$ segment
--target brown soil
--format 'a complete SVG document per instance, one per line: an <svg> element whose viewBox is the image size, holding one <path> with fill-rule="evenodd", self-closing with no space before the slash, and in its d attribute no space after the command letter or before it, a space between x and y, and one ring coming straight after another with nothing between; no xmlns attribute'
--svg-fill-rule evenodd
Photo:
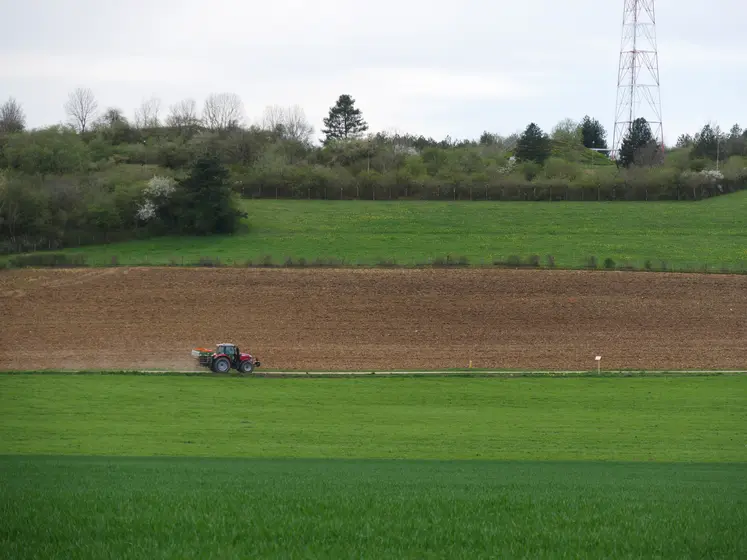
<svg viewBox="0 0 747 560"><path fill-rule="evenodd" d="M479 368L595 369L594 355L602 354L604 368L669 369L744 369L747 365L747 276L553 271L474 270L304 270L115 268L83 270L29 270L0 272L0 369L194 369L191 348L233 341L256 354L266 368L307 370L462 368L470 363Z"/></svg>

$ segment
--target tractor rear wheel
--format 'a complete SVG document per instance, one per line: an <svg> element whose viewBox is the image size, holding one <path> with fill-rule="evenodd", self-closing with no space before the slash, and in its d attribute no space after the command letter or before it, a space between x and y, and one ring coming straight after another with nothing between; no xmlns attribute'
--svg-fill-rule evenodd
<svg viewBox="0 0 747 560"><path fill-rule="evenodd" d="M231 366L229 360L226 358L218 358L213 364L213 371L217 373L225 373L229 371Z"/></svg>
<svg viewBox="0 0 747 560"><path fill-rule="evenodd" d="M243 375L250 374L253 370L253 364L248 360L243 361L239 366L239 370Z"/></svg>

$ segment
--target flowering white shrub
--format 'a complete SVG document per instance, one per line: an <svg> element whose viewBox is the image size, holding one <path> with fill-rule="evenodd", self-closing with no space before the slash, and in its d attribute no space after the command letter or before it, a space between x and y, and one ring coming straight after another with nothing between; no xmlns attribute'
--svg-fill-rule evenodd
<svg viewBox="0 0 747 560"><path fill-rule="evenodd" d="M702 170L700 173L701 175L712 183L724 179L724 175L720 171L716 170Z"/></svg>
<svg viewBox="0 0 747 560"><path fill-rule="evenodd" d="M176 182L171 177L154 176L149 181L143 192L145 199L143 203L138 209L137 214L137 218L142 221L147 221L156 217L158 207L162 205L176 189Z"/></svg>
<svg viewBox="0 0 747 560"><path fill-rule="evenodd" d="M154 218L156 215L156 207L154 203L150 200L146 200L138 209L137 214L138 219L142 221L147 221Z"/></svg>
<svg viewBox="0 0 747 560"><path fill-rule="evenodd" d="M695 183L706 184L714 184L724 179L724 175L718 170L703 170L698 172L687 170L682 173L683 178L689 179Z"/></svg>
<svg viewBox="0 0 747 560"><path fill-rule="evenodd" d="M155 176L150 179L144 191L147 198L167 198L174 192L176 183L173 178L167 177Z"/></svg>
<svg viewBox="0 0 747 560"><path fill-rule="evenodd" d="M498 172L503 175L507 175L513 172L516 166L517 161L515 156L511 156L508 161L506 165L498 168Z"/></svg>

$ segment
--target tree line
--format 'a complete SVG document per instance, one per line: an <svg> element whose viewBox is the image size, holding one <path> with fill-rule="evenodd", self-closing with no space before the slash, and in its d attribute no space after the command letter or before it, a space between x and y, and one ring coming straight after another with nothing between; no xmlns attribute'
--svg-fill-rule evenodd
<svg viewBox="0 0 747 560"><path fill-rule="evenodd" d="M707 124L694 135L682 135L674 146L661 149L643 118L633 123L614 162L610 157L604 127L595 118L563 119L548 133L532 122L520 133L501 135L485 131L477 139L435 139L421 135L379 132L372 134L352 95L340 94L323 121L321 146L312 141L314 130L300 107L267 107L258 123L247 127L241 97L230 93L210 94L199 111L195 100L183 100L163 111L157 98L146 99L129 119L120 108L100 107L90 89L72 91L64 105L68 123L29 130L21 104L12 98L0 105L0 250L11 251L163 234L229 232L238 227L239 205L236 198L419 199L448 200L626 200L697 199L743 188L747 182L747 133L736 124L725 134L717 125ZM193 212L202 205L221 220L204 219ZM187 202L198 184L202 184L204 198Z"/></svg>

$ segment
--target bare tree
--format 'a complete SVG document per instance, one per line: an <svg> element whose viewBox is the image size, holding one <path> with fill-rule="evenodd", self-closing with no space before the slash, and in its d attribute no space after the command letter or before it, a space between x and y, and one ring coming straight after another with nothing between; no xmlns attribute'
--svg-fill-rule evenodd
<svg viewBox="0 0 747 560"><path fill-rule="evenodd" d="M266 107L263 114L262 123L262 128L266 130L277 132L284 138L305 143L309 142L314 130L312 126L307 119L304 111L300 106L296 105L289 107L283 107L276 105Z"/></svg>
<svg viewBox="0 0 747 560"><path fill-rule="evenodd" d="M198 126L200 122L197 112L196 102L192 99L185 99L171 106L170 111L166 121L167 125L178 129L189 128Z"/></svg>
<svg viewBox="0 0 747 560"><path fill-rule="evenodd" d="M81 133L85 132L87 124L94 118L98 105L91 90L86 88L78 88L70 94L68 100L65 105L65 110L74 127Z"/></svg>
<svg viewBox="0 0 747 560"><path fill-rule="evenodd" d="M220 93L216 94L212 94L206 99L203 111L203 123L211 130L224 130L240 126L243 122L244 115L243 108L243 103L238 95L231 93Z"/></svg>
<svg viewBox="0 0 747 560"><path fill-rule="evenodd" d="M139 108L135 112L134 123L137 128L154 128L160 126L159 115L161 105L161 101L156 97L151 97L150 99L144 100Z"/></svg>
<svg viewBox="0 0 747 560"><path fill-rule="evenodd" d="M9 133L20 132L25 129L25 115L21 106L12 96L0 108L0 133Z"/></svg>

